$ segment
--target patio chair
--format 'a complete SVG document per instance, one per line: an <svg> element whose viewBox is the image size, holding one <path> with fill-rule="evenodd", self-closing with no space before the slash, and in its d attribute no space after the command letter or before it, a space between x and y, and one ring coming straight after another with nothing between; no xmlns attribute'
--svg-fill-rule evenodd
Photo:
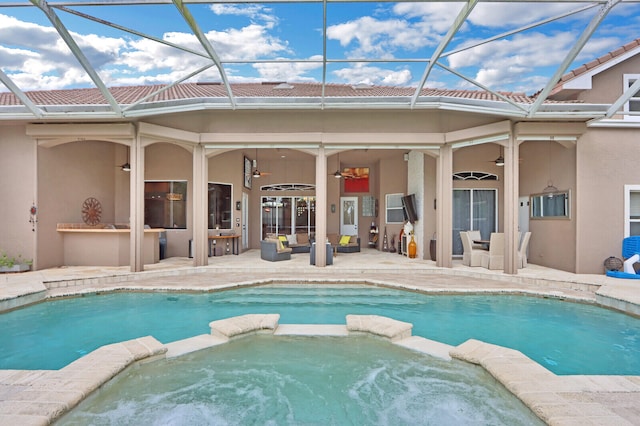
<svg viewBox="0 0 640 426"><path fill-rule="evenodd" d="M488 252L485 250L472 248L472 241L467 231L461 231L460 236L463 246L463 256L462 261L463 265L470 266L482 266L482 257Z"/></svg>
<svg viewBox="0 0 640 426"><path fill-rule="evenodd" d="M504 269L504 233L491 233L490 240L490 244L488 254L482 257L483 264L482 266L492 270L497 270Z"/></svg>
<svg viewBox="0 0 640 426"><path fill-rule="evenodd" d="M471 241L472 246L471 244L472 249L486 249L486 246L482 244L475 243L472 241L478 241L483 239L479 230L469 230L467 232Z"/></svg>
<svg viewBox="0 0 640 426"><path fill-rule="evenodd" d="M291 255L292 249L284 247L282 243L279 239L266 239L261 241L261 259L274 262L274 261L291 260Z"/></svg>
<svg viewBox="0 0 640 426"><path fill-rule="evenodd" d="M531 236L531 232L526 232L523 237L518 251L518 268L523 268L527 267L528 263L527 253L529 242Z"/></svg>

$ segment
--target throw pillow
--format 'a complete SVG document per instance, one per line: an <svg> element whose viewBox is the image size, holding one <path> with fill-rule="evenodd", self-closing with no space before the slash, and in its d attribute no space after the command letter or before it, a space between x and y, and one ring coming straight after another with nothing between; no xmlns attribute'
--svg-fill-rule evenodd
<svg viewBox="0 0 640 426"><path fill-rule="evenodd" d="M308 245L309 243L309 238L308 234L304 233L306 234L297 234L296 238L298 243L299 244L304 245Z"/></svg>
<svg viewBox="0 0 640 426"><path fill-rule="evenodd" d="M352 237L347 235L345 236L341 236L339 243L341 246L345 246L349 244L351 238Z"/></svg>
<svg viewBox="0 0 640 426"><path fill-rule="evenodd" d="M290 234L286 236L286 240L287 239L289 245L297 245L298 243L296 234Z"/></svg>

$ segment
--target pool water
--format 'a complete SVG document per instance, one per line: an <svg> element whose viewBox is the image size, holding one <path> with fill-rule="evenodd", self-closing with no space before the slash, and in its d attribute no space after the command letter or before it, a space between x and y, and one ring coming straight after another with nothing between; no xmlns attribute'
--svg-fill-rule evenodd
<svg viewBox="0 0 640 426"><path fill-rule="evenodd" d="M254 336L175 359L150 363L131 370L90 397L57 423L61 425L112 425L116 424L175 425L250 425L257 424L298 425L544 425L533 413L481 368L458 361L446 362L371 338L290 338L267 336Z"/></svg>
<svg viewBox="0 0 640 426"><path fill-rule="evenodd" d="M280 323L344 324L347 314L373 314L385 316L414 324L413 334L456 346L472 338L518 350L557 374L640 375L640 319L594 306L533 297L494 295L427 295L405 291L367 286L303 285L273 285L237 289L211 293L116 293L50 301L0 315L0 369L58 369L87 353L105 344L151 335L165 343L210 332L208 325L210 321L251 313L280 313Z"/></svg>

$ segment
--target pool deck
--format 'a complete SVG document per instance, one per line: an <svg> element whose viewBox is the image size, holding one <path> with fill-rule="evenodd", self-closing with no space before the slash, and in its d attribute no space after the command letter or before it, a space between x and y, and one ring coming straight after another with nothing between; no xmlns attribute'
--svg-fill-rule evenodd
<svg viewBox="0 0 640 426"><path fill-rule="evenodd" d="M65 267L15 274L0 274L0 311L39 301L45 298L116 290L213 291L242 286L275 282L320 283L351 283L360 282L430 293L502 293L529 294L595 303L640 316L640 281L610 278L603 275L578 275L531 264L514 276L481 268L466 267L455 261L453 268L438 268L433 261L412 259L395 254L365 248L361 253L339 254L332 265L322 268L309 265L309 254L294 254L290 261L270 262L260 259L260 250L250 250L238 256L230 255L209 258L209 266L193 267L192 258L171 258L154 265L147 265L142 273L131 273L128 267ZM425 339L403 338L411 349L430 348L425 351L436 356L444 354L480 365L517 396L544 421L551 425L640 425L640 376L556 376L517 351L471 340L453 348L444 347L436 342L424 343ZM77 404L80 400L131 364L143 359L165 356L169 349L149 336L138 340L101 348L58 371L0 371L0 424L46 424ZM64 403L46 400L61 394L60 383L71 385L75 373L85 388L70 390ZM113 358L116 353L126 361L116 362ZM45 390L57 384L56 391Z"/></svg>

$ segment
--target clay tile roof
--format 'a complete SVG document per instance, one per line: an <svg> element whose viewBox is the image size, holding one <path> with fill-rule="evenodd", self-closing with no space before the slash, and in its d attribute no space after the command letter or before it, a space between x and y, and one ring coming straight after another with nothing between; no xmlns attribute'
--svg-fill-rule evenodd
<svg viewBox="0 0 640 426"><path fill-rule="evenodd" d="M605 54L600 57L580 66L577 68L570 71L561 77L558 83L552 91L554 93L562 89L563 83L591 70L608 62L615 58L640 46L640 37L612 51Z"/></svg>
<svg viewBox="0 0 640 426"><path fill-rule="evenodd" d="M306 83L265 82L261 83L251 83L231 84L233 96L237 98L306 98L322 96L322 85L318 83ZM38 106L70 105L82 106L91 105L104 105L109 104L97 88L75 89L25 92L27 97ZM378 86L335 84L326 84L324 94L325 98L337 98L410 97L414 94L415 88L407 87ZM228 98L226 86L218 82L178 84L150 98L144 102L156 102L208 98ZM150 85L146 86L132 86L113 87L108 90L119 104L129 105L162 89L164 85ZM487 91L438 89L423 88L420 96L458 98L489 101L503 101L500 97ZM500 94L515 102L522 103L532 103L532 98L522 93L504 92ZM11 93L0 93L0 106L21 105L20 101Z"/></svg>

